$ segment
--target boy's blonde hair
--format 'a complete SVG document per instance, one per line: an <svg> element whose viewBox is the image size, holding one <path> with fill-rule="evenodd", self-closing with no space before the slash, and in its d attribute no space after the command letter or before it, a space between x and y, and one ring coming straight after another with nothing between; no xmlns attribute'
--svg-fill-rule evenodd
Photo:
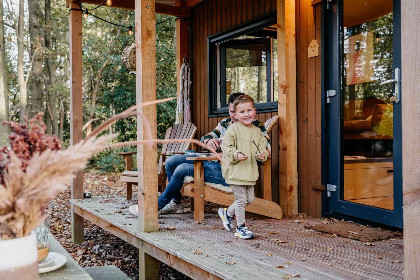
<svg viewBox="0 0 420 280"><path fill-rule="evenodd" d="M236 111L236 107L240 104L245 103L252 103L252 104L255 108L254 103L254 101L252 97L248 95L245 94L240 96L233 102L233 107L234 111Z"/></svg>

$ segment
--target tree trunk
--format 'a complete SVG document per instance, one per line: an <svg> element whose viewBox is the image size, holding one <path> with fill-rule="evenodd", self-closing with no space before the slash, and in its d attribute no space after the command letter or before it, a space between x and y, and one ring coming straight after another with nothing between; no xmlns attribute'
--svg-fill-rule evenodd
<svg viewBox="0 0 420 280"><path fill-rule="evenodd" d="M3 14L3 0L0 4L0 144L4 144L7 140L8 134L8 130L7 126L3 125L3 122L8 120L8 98L7 75L6 70L5 47L4 29Z"/></svg>
<svg viewBox="0 0 420 280"><path fill-rule="evenodd" d="M106 58L97 73L93 88L92 95L92 103L88 122L89 124L87 127L87 136L92 130L92 125L96 108L96 104L97 94L98 93L101 79L102 73L107 65L111 62L110 56L116 44L120 34L120 28L118 28L117 33L113 42L112 43ZM126 11L123 15L121 23L124 22L124 21L126 17L127 13Z"/></svg>
<svg viewBox="0 0 420 280"><path fill-rule="evenodd" d="M46 25L45 34L45 48L47 49L48 53L46 57L46 62L48 73L49 78L47 84L48 104L47 108L50 115L54 135L58 136L58 114L56 98L56 92L54 89L56 81L56 76L54 64L52 59L52 55L53 51L51 44L51 25L50 27L51 21L51 0L45 0L45 27Z"/></svg>
<svg viewBox="0 0 420 280"><path fill-rule="evenodd" d="M41 24L40 19L41 21L42 14L40 8L39 1L30 0L28 1L29 15L29 26L30 40L32 63L32 75L30 87L31 91L30 100L30 117L34 116L38 112L43 111L42 92L42 81L43 77L42 60L42 48L43 40Z"/></svg>
<svg viewBox="0 0 420 280"><path fill-rule="evenodd" d="M64 123L64 106L63 99L60 104L59 113L60 117L60 121L59 136L60 140L63 141L63 137Z"/></svg>
<svg viewBox="0 0 420 280"><path fill-rule="evenodd" d="M24 73L24 60L23 62L24 54L24 0L19 0L19 8L17 41L18 45L18 60L17 65L18 75L18 79L20 94L20 121L22 122L26 115L27 103L27 84L25 80Z"/></svg>

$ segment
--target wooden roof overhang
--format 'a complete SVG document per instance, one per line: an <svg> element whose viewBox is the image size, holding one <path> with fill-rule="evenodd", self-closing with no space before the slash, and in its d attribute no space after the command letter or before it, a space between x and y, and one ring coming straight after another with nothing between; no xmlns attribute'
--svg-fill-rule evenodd
<svg viewBox="0 0 420 280"><path fill-rule="evenodd" d="M190 18L190 9L204 0L187 0L183 1L177 0L156 0L155 3L155 12L159 14L169 15L178 17L183 18ZM119 8L135 10L135 0L112 0L112 5L108 8ZM79 1L67 0L67 7L72 3L92 4L97 5L101 4L104 1L100 0L83 0Z"/></svg>

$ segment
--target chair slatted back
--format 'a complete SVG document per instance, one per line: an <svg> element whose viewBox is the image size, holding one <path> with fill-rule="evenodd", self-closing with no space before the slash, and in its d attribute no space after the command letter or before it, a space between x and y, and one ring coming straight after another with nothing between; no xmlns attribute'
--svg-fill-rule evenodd
<svg viewBox="0 0 420 280"><path fill-rule="evenodd" d="M184 124L177 124L167 129L165 136L165 139L193 139L197 130L196 126L192 123L186 123ZM189 143L184 143L170 142L172 143L163 144L162 149L162 154L166 154L170 153L179 154L185 153L188 149ZM162 169L163 159L160 155L158 166L158 172L160 173Z"/></svg>
<svg viewBox="0 0 420 280"><path fill-rule="evenodd" d="M193 138L195 134L197 129L195 125L191 123L186 123L184 124L178 124L171 127L166 131L165 139L191 139ZM181 143L173 142L162 146L162 153L185 153L189 145L189 143Z"/></svg>

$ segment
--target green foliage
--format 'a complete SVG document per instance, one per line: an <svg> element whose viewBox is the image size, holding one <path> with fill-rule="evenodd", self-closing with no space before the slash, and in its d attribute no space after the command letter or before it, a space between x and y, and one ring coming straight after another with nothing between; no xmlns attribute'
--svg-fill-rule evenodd
<svg viewBox="0 0 420 280"><path fill-rule="evenodd" d="M97 97L98 103L97 103L95 115L101 118L94 124L99 124L103 120L123 111L136 104L136 76L122 66L121 57L122 50L133 43L134 37L129 35L124 30L120 35L114 49L110 53L110 57L111 61L104 70L100 79L100 89ZM160 15L156 15L157 27L156 26L157 40L156 48L157 56L157 98L160 99L173 96L176 96L176 68L174 43L175 21L174 17ZM87 72L93 76L99 69L106 58L101 55L106 52L107 41L113 40L108 33L97 30L94 34L97 39L90 42L86 42L86 53L92 54L83 61L92 69ZM166 130L168 127L173 125L175 118L176 100L157 106L157 128L158 138L164 138ZM119 171L124 169L124 163L121 156L114 152L102 153L92 160L91 166L106 171ZM113 127L113 132L119 133L117 142L131 141L136 140L136 117L130 118L118 121ZM126 25L134 22L134 14L130 13L127 17L128 19ZM123 11L119 14L114 12L116 18L123 18ZM87 106L83 109L87 115L91 107ZM96 24L90 28L97 28ZM85 105L91 105L88 101Z"/></svg>
<svg viewBox="0 0 420 280"><path fill-rule="evenodd" d="M103 152L102 153L94 157L89 160L89 165L91 168L95 168L105 173L108 172L120 172L124 171L125 166L123 157L120 155L118 155L118 152L114 150Z"/></svg>
<svg viewBox="0 0 420 280"><path fill-rule="evenodd" d="M92 94L96 84L98 88L93 118L99 118L92 123L93 128L108 118L125 110L136 104L136 76L123 67L121 60L121 55L124 48L134 43L134 35L128 35L128 29L114 26L90 16L82 19L83 83L83 123L86 124L91 119L92 103ZM64 109L63 134L63 145L68 147L70 135L70 90L69 53L69 33L68 10L61 0L51 0L51 20L49 24L45 24L44 11L41 12L39 21L43 32L51 32L51 50L44 47L40 50L44 59L51 56L56 75L56 82L52 85L48 84L48 70L45 62L43 66L44 76L42 84L44 111L48 113L46 97L48 93L55 96L57 100L56 109L62 105ZM160 15L156 15L157 87L157 99L176 96L176 68L174 38L175 30L175 17ZM6 61L6 65L9 84L10 118L19 121L20 101L16 62L17 50L16 26L18 12L17 5L5 5ZM104 6L93 10L97 5L83 4L91 13L109 21L126 26L135 26L134 11L111 8ZM157 106L157 116L158 120L157 129L158 138L163 138L168 127L173 125L175 118L176 100ZM106 152L99 155L92 161L90 166L106 170L121 170L124 166L122 158L115 152ZM136 117L127 119L121 120L112 126L112 132L120 133L116 142L136 140ZM30 71L31 57L27 47L24 56L24 65L25 75ZM24 32L25 45L30 46L30 40L27 21ZM108 62L100 75L98 75L106 60ZM31 96L31 88L28 86L28 95ZM25 17L27 18L28 12L26 4Z"/></svg>

